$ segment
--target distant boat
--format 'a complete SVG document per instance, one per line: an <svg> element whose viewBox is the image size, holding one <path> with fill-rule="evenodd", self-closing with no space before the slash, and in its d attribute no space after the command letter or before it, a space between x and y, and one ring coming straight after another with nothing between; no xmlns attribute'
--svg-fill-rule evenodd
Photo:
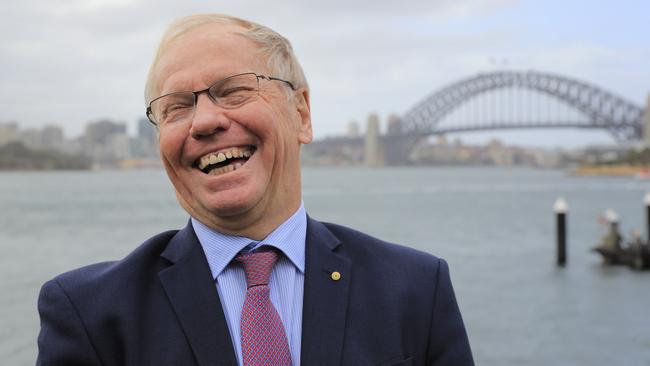
<svg viewBox="0 0 650 366"><path fill-rule="evenodd" d="M614 246L607 242L607 234L603 241L591 250L598 253L603 257L603 263L607 265L627 265L637 270L650 269L650 244L641 242L640 240L636 240L625 247L618 246Z"/></svg>

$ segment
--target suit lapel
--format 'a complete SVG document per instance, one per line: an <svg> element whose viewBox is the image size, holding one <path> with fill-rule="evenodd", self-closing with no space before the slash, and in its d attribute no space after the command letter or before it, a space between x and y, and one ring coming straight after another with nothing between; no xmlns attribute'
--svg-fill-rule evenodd
<svg viewBox="0 0 650 366"><path fill-rule="evenodd" d="M235 354L225 317L205 255L190 223L171 239L166 249L161 255L173 264L159 272L159 277L190 344L199 365L204 366L237 366Z"/></svg>
<svg viewBox="0 0 650 366"><path fill-rule="evenodd" d="M351 277L351 260L335 251L342 244L322 223L308 218L306 242L306 255L303 312L301 365L337 365L341 363L348 299L348 293ZM333 272L340 272L340 280L335 280L331 277Z"/></svg>

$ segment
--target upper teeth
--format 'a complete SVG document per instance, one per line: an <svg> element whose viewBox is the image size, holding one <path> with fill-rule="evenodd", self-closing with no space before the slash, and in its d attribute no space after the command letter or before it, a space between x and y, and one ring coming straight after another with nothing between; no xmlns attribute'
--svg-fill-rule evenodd
<svg viewBox="0 0 650 366"><path fill-rule="evenodd" d="M251 150L245 149L239 149L235 148L217 153L211 153L201 157L198 167L201 170L212 164L216 164L232 158L246 158L250 157L252 153Z"/></svg>

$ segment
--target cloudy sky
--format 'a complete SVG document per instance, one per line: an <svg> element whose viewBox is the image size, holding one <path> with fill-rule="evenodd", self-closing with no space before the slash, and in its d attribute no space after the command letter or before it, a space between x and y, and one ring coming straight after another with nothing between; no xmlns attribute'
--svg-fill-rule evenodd
<svg viewBox="0 0 650 366"><path fill-rule="evenodd" d="M480 72L500 70L535 70L561 74L603 87L639 105L644 105L650 89L650 5L647 1L497 0L412 0L396 1L374 0L341 1L302 0L203 1L157 0L21 0L0 3L0 122L16 121L24 128L54 123L63 125L69 137L80 134L86 122L108 117L128 124L135 131L135 121L143 115L143 87L146 73L158 41L167 25L178 17L198 12L223 12L259 22L280 32L292 41L312 87L312 110L316 138L342 133L350 120L364 121L370 112L377 112L383 121L389 113L403 114L420 100L444 85ZM512 143L534 141L542 144L607 141L609 137L600 132L588 133L562 130L491 133Z"/></svg>

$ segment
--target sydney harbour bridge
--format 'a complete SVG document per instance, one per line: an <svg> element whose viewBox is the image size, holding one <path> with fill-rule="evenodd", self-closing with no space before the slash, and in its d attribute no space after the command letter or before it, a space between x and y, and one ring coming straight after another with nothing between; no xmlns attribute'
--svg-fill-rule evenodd
<svg viewBox="0 0 650 366"><path fill-rule="evenodd" d="M650 143L650 97L646 107L641 107L611 92L587 82L556 74L531 71L498 71L475 75L452 83L430 94L401 116L391 119L385 134L380 134L378 120L369 121L365 136L345 136L328 138L314 142L309 148L312 154L339 149L349 146L364 146L364 159L368 165L397 165L407 163L410 152L420 142L432 136L453 133L507 129L571 128L605 130L619 143L643 140Z"/></svg>

